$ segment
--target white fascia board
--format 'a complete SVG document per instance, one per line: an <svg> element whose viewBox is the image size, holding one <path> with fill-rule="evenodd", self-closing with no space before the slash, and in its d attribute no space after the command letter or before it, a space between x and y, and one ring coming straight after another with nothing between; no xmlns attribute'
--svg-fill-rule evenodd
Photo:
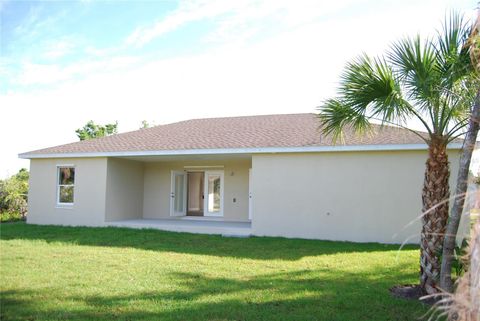
<svg viewBox="0 0 480 321"><path fill-rule="evenodd" d="M237 154L250 154L273 153L298 153L321 152L345 152L368 151L380 151L425 150L429 147L425 144L391 144L389 145L377 145L327 146L288 147L273 147L251 148L215 149L198 149L176 150L142 151L105 152L81 153L64 153L32 154L25 153L17 155L23 159L54 158L76 158L99 157L121 157L156 156L189 155L214 155ZM462 144L460 143L448 144L448 149L462 149Z"/></svg>

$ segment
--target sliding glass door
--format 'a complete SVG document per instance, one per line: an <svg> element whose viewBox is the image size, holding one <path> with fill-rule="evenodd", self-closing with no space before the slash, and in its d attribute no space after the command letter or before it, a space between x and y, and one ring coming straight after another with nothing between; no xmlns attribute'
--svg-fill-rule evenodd
<svg viewBox="0 0 480 321"><path fill-rule="evenodd" d="M188 211L190 215L199 216L223 216L224 196L224 171L219 171L210 170L206 171L187 172L185 171L171 171L170 216L186 216ZM198 177L201 172L202 178Z"/></svg>

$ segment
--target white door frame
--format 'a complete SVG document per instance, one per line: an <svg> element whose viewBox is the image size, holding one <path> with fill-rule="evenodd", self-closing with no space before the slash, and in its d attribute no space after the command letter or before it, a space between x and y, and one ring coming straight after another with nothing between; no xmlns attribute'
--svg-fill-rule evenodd
<svg viewBox="0 0 480 321"><path fill-rule="evenodd" d="M206 170L205 172L204 183L204 216L208 216L223 217L224 205L224 171L222 170ZM221 176L220 177L220 211L216 212L209 212L208 207L209 198L208 189L208 176L212 174Z"/></svg>
<svg viewBox="0 0 480 321"><path fill-rule="evenodd" d="M170 216L185 216L186 214L186 196L187 180L187 176L185 171L171 171L171 183L170 204ZM183 202L182 211L175 211L175 199L178 195L175 195L176 187L176 181L175 177L178 175L182 175L183 177Z"/></svg>
<svg viewBox="0 0 480 321"><path fill-rule="evenodd" d="M252 170L250 167L249 172L248 180L249 178L248 187L248 219L251 220L252 220L253 209L252 204Z"/></svg>

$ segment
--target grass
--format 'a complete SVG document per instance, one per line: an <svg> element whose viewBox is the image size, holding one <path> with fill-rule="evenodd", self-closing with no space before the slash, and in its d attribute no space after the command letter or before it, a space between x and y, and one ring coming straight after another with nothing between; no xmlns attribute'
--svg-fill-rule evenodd
<svg viewBox="0 0 480 321"><path fill-rule="evenodd" d="M135 230L115 228L78 228L28 225L23 223L1 224L0 262L1 320L329 320L416 320L428 310L418 302L392 298L388 290L392 285L417 282L418 268L418 248L410 247L399 252L396 245L366 244L275 238L258 238L240 239L147 230Z"/></svg>

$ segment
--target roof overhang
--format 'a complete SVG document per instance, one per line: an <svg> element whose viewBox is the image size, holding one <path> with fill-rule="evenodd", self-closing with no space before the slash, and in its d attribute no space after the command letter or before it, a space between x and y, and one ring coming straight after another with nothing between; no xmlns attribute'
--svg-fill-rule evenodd
<svg viewBox="0 0 480 321"><path fill-rule="evenodd" d="M389 145L357 145L317 146L295 147L271 147L249 148L210 149L196 149L174 150L142 151L124 151L102 152L85 152L63 153L26 153L18 154L19 158L26 159L59 158L81 158L104 157L124 157L147 156L160 156L183 155L214 155L237 154L254 154L277 153L302 153L325 152L362 152L385 151L403 151L428 150L427 144L391 144ZM447 149L454 150L462 149L463 143L452 143L447 146Z"/></svg>

